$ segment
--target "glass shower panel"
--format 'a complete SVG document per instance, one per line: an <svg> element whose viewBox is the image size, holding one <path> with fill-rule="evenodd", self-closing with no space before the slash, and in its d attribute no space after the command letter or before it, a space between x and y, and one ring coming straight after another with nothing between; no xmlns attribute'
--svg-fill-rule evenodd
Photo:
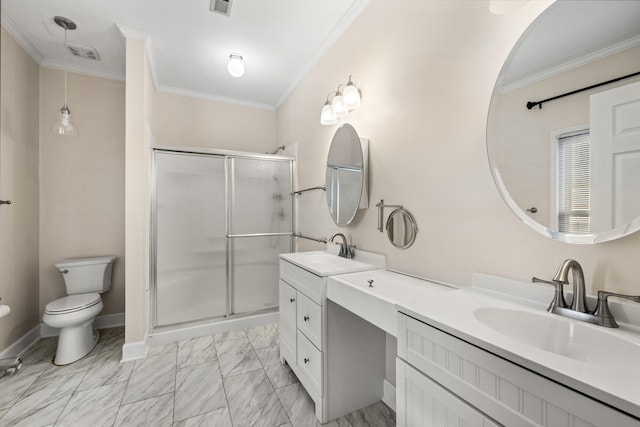
<svg viewBox="0 0 640 427"><path fill-rule="evenodd" d="M232 294L232 314L238 314L278 307L278 282L279 254L291 252L292 238L289 234L288 235L272 236L237 238L231 240L231 249L232 269L234 277L234 284Z"/></svg>
<svg viewBox="0 0 640 427"><path fill-rule="evenodd" d="M292 232L291 168L291 161L285 161L239 158L231 158L232 181L231 196L231 212L230 235L246 234Z"/></svg>
<svg viewBox="0 0 640 427"><path fill-rule="evenodd" d="M155 272L156 316L156 326L162 326L226 315L227 307L226 250L225 166L223 157L156 151L156 188L155 192L156 210L156 268Z"/></svg>

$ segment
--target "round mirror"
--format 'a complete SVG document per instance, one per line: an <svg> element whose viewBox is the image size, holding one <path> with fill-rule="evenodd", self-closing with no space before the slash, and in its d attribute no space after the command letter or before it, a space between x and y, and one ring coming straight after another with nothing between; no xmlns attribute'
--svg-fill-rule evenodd
<svg viewBox="0 0 640 427"><path fill-rule="evenodd" d="M530 26L521 37L505 62L493 91L487 125L487 150L493 178L504 200L517 216L533 229L553 239L571 243L594 243L619 238L640 229L640 93L640 1L557 1L547 8Z"/></svg>
<svg viewBox="0 0 640 427"><path fill-rule="evenodd" d="M410 247L414 243L418 229L415 219L411 213L405 209L399 208L393 211L389 216L386 223L387 235L389 240L393 246L403 249Z"/></svg>
<svg viewBox="0 0 640 427"><path fill-rule="evenodd" d="M338 227L345 227L353 220L360 204L364 182L364 158L359 136L354 128L348 124L343 124L334 134L328 154L326 170L326 196L328 208L332 219Z"/></svg>

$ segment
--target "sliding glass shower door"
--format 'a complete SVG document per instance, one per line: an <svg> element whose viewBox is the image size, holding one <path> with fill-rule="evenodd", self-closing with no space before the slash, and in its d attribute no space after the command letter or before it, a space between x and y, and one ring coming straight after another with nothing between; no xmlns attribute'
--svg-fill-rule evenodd
<svg viewBox="0 0 640 427"><path fill-rule="evenodd" d="M154 241L152 246L154 262L152 291L153 311L153 328L253 313L278 307L278 254L292 251L293 214L291 193L292 189L292 160L286 159L179 152L154 149L153 233Z"/></svg>

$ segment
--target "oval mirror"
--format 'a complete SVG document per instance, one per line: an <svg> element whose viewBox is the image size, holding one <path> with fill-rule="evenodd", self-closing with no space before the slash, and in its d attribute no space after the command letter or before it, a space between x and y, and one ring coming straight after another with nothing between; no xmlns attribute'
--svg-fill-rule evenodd
<svg viewBox="0 0 640 427"><path fill-rule="evenodd" d="M418 229L415 219L411 213L407 210L402 208L397 208L389 216L386 224L387 236L392 245L399 248L404 249L408 248L414 243Z"/></svg>
<svg viewBox="0 0 640 427"><path fill-rule="evenodd" d="M553 239L571 243L594 243L619 238L640 229L640 105L640 1L557 1L547 8L526 30L506 60L493 91L487 125L487 150L493 178L504 200L516 215L533 229Z"/></svg>
<svg viewBox="0 0 640 427"><path fill-rule="evenodd" d="M364 185L364 158L359 136L354 128L348 124L344 124L334 132L327 159L326 174L326 198L330 215L335 224L340 227L344 227L351 223L359 207Z"/></svg>

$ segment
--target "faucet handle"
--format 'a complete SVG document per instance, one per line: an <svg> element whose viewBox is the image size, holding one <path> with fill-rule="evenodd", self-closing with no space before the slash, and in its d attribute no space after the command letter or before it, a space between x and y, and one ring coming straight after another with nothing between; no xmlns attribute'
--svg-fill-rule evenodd
<svg viewBox="0 0 640 427"><path fill-rule="evenodd" d="M598 317L598 321L601 326L612 328L620 327L615 320L614 317L609 308L607 299L610 297L615 297L627 299L640 303L640 296L625 295L606 291L598 291L598 300L594 315Z"/></svg>
<svg viewBox="0 0 640 427"><path fill-rule="evenodd" d="M567 284L567 282L557 280L553 280L549 281L548 280L540 279L535 276L531 278L533 283L542 283L551 285L555 287L555 292L554 297L549 306L547 311L552 312L556 307L564 308L568 307L564 299L563 290L563 285Z"/></svg>

